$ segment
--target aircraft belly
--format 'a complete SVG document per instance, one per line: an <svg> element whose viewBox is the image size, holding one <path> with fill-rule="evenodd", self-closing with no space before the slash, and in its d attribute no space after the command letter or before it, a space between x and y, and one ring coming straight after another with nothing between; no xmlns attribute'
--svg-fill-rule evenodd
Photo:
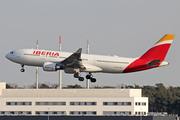
<svg viewBox="0 0 180 120"><path fill-rule="evenodd" d="M81 69L81 72L102 72L102 69L100 67L88 64L83 64L85 68L86 69Z"/></svg>
<svg viewBox="0 0 180 120"><path fill-rule="evenodd" d="M102 70L102 72L107 73L122 73L124 69L125 69L127 65L117 64L108 64L104 65L99 65L98 68L99 66Z"/></svg>
<svg viewBox="0 0 180 120"><path fill-rule="evenodd" d="M22 64L32 66L40 66L41 67L43 65L44 61L40 60L38 56L34 57L35 56L31 57L32 56L24 58Z"/></svg>

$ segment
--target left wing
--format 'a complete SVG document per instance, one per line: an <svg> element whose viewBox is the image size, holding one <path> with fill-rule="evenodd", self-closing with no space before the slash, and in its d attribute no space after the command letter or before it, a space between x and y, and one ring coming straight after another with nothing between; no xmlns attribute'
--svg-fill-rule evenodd
<svg viewBox="0 0 180 120"><path fill-rule="evenodd" d="M64 67L67 68L77 69L81 68L85 68L83 64L82 63L81 55L82 49L83 48L79 48L78 50L67 58L61 62L59 64Z"/></svg>

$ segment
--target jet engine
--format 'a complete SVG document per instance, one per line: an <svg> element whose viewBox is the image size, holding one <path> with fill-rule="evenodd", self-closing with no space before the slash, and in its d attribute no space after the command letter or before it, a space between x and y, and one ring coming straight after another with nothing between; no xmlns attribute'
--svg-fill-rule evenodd
<svg viewBox="0 0 180 120"><path fill-rule="evenodd" d="M43 70L46 71L55 71L64 69L64 67L59 64L52 62L45 62L43 65Z"/></svg>

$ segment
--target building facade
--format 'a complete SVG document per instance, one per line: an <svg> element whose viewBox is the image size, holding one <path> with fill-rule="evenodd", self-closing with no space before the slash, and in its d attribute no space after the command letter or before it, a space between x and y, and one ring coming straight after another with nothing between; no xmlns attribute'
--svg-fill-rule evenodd
<svg viewBox="0 0 180 120"><path fill-rule="evenodd" d="M142 97L141 93L141 89L6 89L6 83L0 83L0 115L147 115L148 111L148 97Z"/></svg>

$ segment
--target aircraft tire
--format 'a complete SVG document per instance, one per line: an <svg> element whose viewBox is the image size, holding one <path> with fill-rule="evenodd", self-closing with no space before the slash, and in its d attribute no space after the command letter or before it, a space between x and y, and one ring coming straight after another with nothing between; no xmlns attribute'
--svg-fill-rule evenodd
<svg viewBox="0 0 180 120"><path fill-rule="evenodd" d="M24 72L25 72L25 69L22 69L19 71Z"/></svg>
<svg viewBox="0 0 180 120"><path fill-rule="evenodd" d="M79 78L79 73L75 73L74 76L74 78Z"/></svg>
<svg viewBox="0 0 180 120"><path fill-rule="evenodd" d="M78 81L84 81L84 78L82 77L77 78L80 80Z"/></svg>
<svg viewBox="0 0 180 120"><path fill-rule="evenodd" d="M91 82L95 83L97 81L95 80L97 79L93 78L92 77Z"/></svg>
<svg viewBox="0 0 180 120"><path fill-rule="evenodd" d="M90 75L86 75L86 79L91 79L91 76Z"/></svg>

